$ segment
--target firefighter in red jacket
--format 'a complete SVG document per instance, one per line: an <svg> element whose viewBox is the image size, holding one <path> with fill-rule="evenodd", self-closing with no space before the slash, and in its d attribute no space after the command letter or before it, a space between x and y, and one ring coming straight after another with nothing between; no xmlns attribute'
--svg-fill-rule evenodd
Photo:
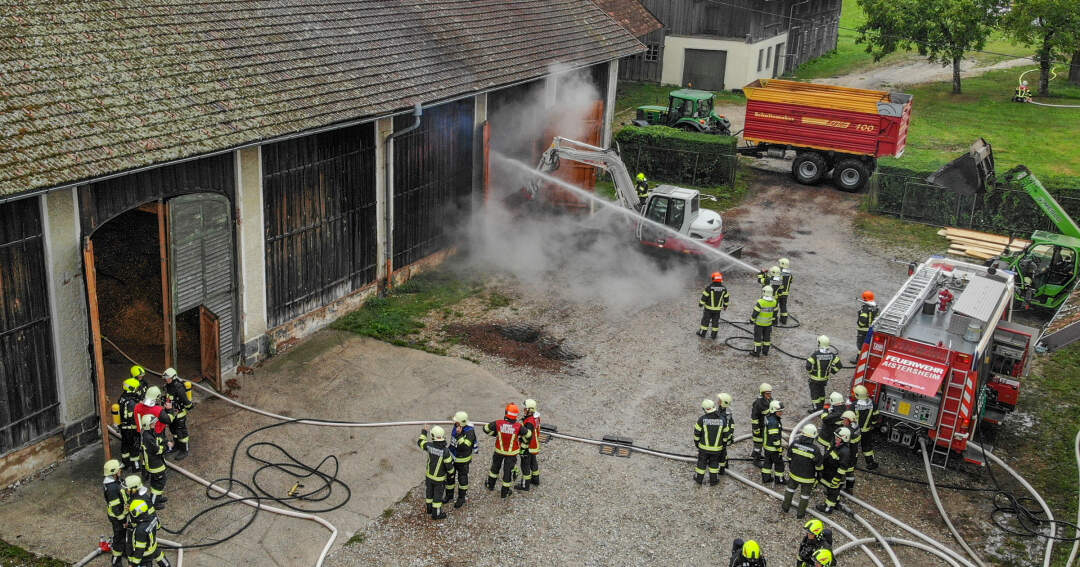
<svg viewBox="0 0 1080 567"><path fill-rule="evenodd" d="M539 485L539 473L537 457L540 451L540 444L539 435L541 426L539 416L536 411L537 407L536 401L532 399L524 400L525 416L522 421L523 437L529 440L526 443L522 443L520 456L521 482L516 488L523 491L528 491L531 485Z"/></svg>
<svg viewBox="0 0 1080 567"><path fill-rule="evenodd" d="M494 422L490 422L484 426L484 432L490 436L496 437L495 445L491 468L485 485L488 490L494 490L495 484L499 477L499 471L502 470L502 488L500 494L503 499L512 493L515 462L520 452L522 437L526 443L531 441L530 431L523 430L522 424L517 421L519 414L519 407L515 404L511 403L506 406L504 418Z"/></svg>

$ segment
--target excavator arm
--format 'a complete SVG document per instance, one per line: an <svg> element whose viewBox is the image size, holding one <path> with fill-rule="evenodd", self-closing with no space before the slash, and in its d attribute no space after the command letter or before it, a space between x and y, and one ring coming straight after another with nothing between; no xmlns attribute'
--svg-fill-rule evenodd
<svg viewBox="0 0 1080 567"><path fill-rule="evenodd" d="M601 168L609 172L613 180L619 202L624 208L637 211L638 200L631 175L617 154L614 149L605 149L562 137L555 137L549 149L544 152L537 167L539 171L547 173L558 169L561 159ZM534 177L527 187L533 199L545 182L542 178Z"/></svg>

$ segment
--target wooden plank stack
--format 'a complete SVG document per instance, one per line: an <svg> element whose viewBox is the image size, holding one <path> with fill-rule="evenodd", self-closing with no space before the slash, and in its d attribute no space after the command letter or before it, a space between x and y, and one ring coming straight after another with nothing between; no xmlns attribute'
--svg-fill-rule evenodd
<svg viewBox="0 0 1080 567"><path fill-rule="evenodd" d="M1011 254L1022 250L1031 244L1029 240L1019 239L1010 239L1006 236L965 229L947 227L937 231L938 235L946 237L949 241L950 245L948 253L977 259L984 260L1007 253Z"/></svg>

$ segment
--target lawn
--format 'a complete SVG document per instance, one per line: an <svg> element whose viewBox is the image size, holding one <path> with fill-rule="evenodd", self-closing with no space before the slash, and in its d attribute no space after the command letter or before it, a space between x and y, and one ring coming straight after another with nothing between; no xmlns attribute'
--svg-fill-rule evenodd
<svg viewBox="0 0 1080 567"><path fill-rule="evenodd" d="M701 207L718 211L724 211L738 206L745 197L754 175L754 170L747 167L737 167L736 172L736 179L733 187L721 186L709 187L695 186L679 183L672 183L678 186L697 190L705 197L701 199ZM600 196L613 201L617 199L613 183L607 175L602 175L595 185L595 193ZM655 186L666 182L656 179L650 179L650 185Z"/></svg>
<svg viewBox="0 0 1080 567"><path fill-rule="evenodd" d="M843 75L865 69L875 65L872 56L865 51L865 45L855 43L858 36L857 28L865 22L865 16L856 0L843 0L837 46L835 50L825 55L802 65L796 71L793 77L805 80ZM982 52L968 55L984 66L1004 60L1033 55L1033 48L1015 45L999 33L994 33L988 41ZM885 57L878 64L885 64L919 60L920 56L915 52L896 52Z"/></svg>
<svg viewBox="0 0 1080 567"><path fill-rule="evenodd" d="M1050 108L1010 102L1020 69L989 72L981 76L964 79L964 94L952 95L950 83L933 83L914 86L906 90L914 95L912 118L905 155L899 159L882 159L882 165L893 165L921 171L933 171L966 150L976 138L982 137L992 144L999 173L1017 164L1027 165L1036 175L1057 176L1080 176L1080 150L1075 146L1080 126L1080 108ZM1051 86L1052 97L1041 101L1053 104L1080 104L1080 87L1067 85L1060 76Z"/></svg>
<svg viewBox="0 0 1080 567"><path fill-rule="evenodd" d="M626 81L619 81L616 92L615 115L615 124L620 124L633 118L632 113L637 107L644 105L656 105L667 106L669 93L681 87L676 86ZM739 104L745 104L745 97L736 93L722 91L714 93L717 103L732 102Z"/></svg>
<svg viewBox="0 0 1080 567"><path fill-rule="evenodd" d="M22 548L0 540L0 567L64 567L70 564L55 559L30 553Z"/></svg>
<svg viewBox="0 0 1080 567"><path fill-rule="evenodd" d="M904 248L929 254L935 253L939 254L948 247L948 241L937 234L939 227L906 221L886 216L881 216L861 211L853 218L853 225L857 234L863 238L875 241L876 245L881 245Z"/></svg>

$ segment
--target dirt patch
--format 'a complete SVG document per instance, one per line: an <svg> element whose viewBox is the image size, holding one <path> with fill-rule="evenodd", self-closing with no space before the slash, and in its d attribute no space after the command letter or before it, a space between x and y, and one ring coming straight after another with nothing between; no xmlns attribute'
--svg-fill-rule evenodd
<svg viewBox="0 0 1080 567"><path fill-rule="evenodd" d="M480 323L478 324L451 324L446 326L445 331L451 335L460 337L463 343L485 353L502 359L515 366L526 366L549 371L561 371L566 363L562 360L558 360L545 356L544 349L551 348L551 343L539 339L532 342L524 342L507 337L503 331L503 327L495 323Z"/></svg>

